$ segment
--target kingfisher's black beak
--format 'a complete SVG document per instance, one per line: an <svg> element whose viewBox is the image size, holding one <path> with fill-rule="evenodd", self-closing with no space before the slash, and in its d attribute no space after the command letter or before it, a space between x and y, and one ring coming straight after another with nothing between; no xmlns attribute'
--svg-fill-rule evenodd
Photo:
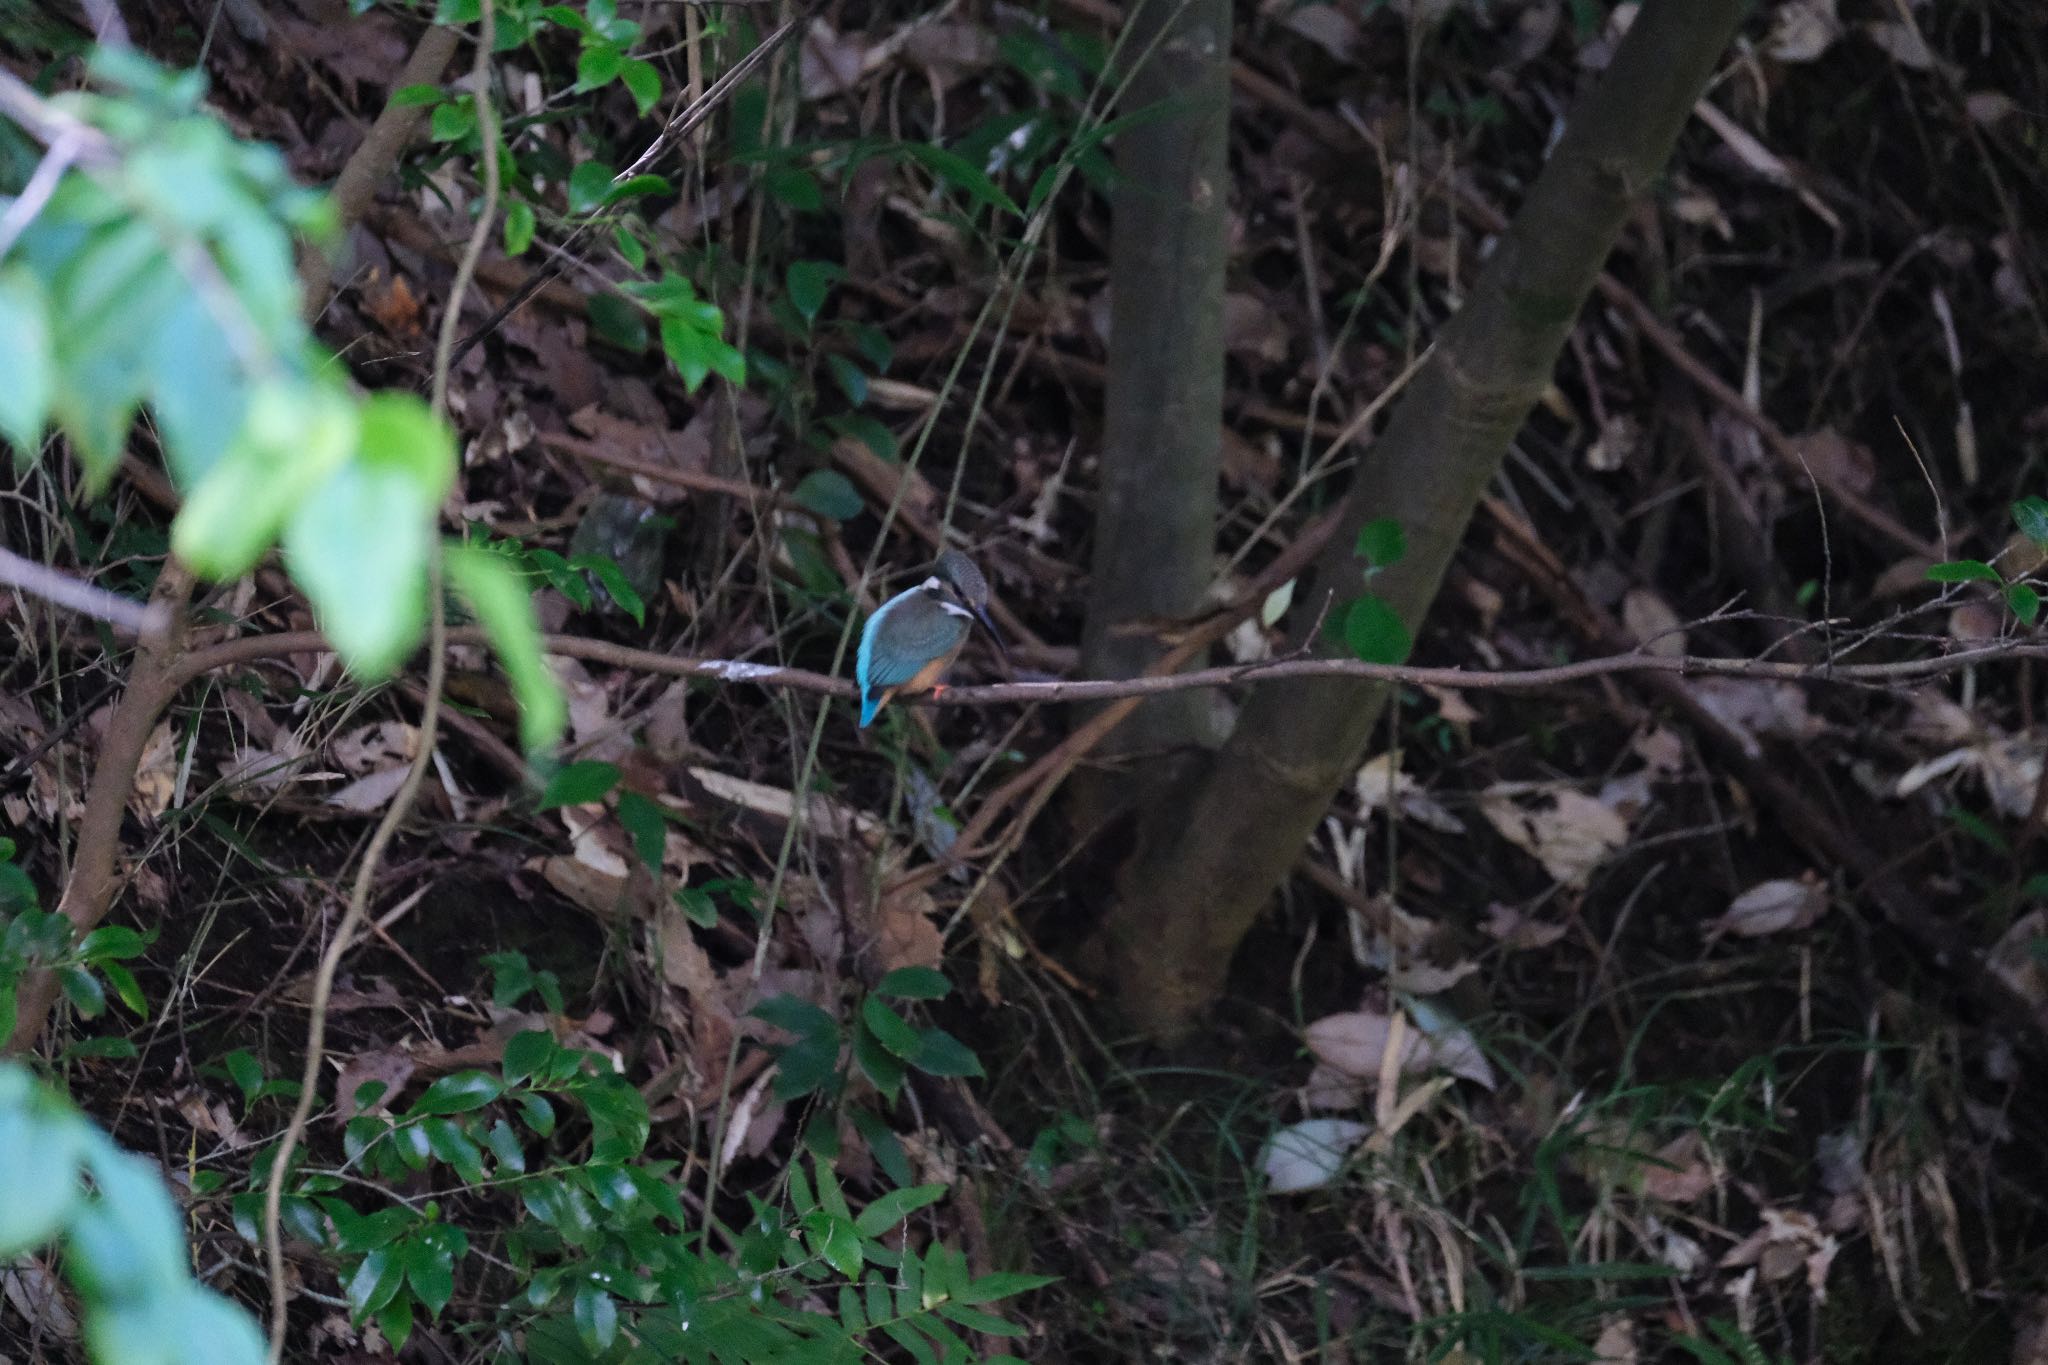
<svg viewBox="0 0 2048 1365"><path fill-rule="evenodd" d="M1005 661L1006 665L1012 663L1006 643L986 609L980 606L972 606L975 616L997 646Z"/></svg>

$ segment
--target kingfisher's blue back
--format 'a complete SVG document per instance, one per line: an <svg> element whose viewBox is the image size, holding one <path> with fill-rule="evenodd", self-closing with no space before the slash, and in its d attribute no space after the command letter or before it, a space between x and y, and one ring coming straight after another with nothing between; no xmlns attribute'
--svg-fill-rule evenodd
<svg viewBox="0 0 2048 1365"><path fill-rule="evenodd" d="M887 692L911 682L924 668L960 647L971 626L971 617L945 600L929 582L896 595L878 608L865 624L857 653L856 678L862 703L859 724L867 727L884 703Z"/></svg>

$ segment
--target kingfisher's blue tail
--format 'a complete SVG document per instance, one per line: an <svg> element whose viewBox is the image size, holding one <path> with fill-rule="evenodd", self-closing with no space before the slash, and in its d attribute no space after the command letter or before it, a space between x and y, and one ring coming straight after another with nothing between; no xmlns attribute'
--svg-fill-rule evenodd
<svg viewBox="0 0 2048 1365"><path fill-rule="evenodd" d="M863 695L859 726L864 728L870 724L882 704L882 697L880 693L867 693Z"/></svg>

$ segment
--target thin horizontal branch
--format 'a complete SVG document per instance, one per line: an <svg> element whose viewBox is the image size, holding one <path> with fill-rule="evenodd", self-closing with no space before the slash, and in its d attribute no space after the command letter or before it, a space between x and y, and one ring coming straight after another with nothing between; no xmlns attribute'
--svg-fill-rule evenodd
<svg viewBox="0 0 2048 1365"><path fill-rule="evenodd" d="M98 587L72 575L0 548L0 584L106 623L130 635L144 635L164 629L169 614Z"/></svg>
<svg viewBox="0 0 2048 1365"><path fill-rule="evenodd" d="M1924 658L1860 664L1811 664L1732 657L1625 653L1543 668L1504 670L1369 664L1355 660L1299 657L1165 675L1112 680L1055 680L947 686L940 695L906 699L946 706L1078 703L1147 696L1193 688L1253 685L1274 680L1338 676L1463 690L1529 691L1618 674L1653 673L1883 687L1906 685L1985 664L2048 657L2048 645L2011 640ZM660 676L698 678L852 698L857 694L851 680L806 670L742 660L681 657L578 636L552 635L543 638L549 653ZM291 654L325 652L330 648L317 632L296 632L246 637L196 648L174 664L178 683L218 668ZM449 630L450 643L487 644L482 630L471 627Z"/></svg>

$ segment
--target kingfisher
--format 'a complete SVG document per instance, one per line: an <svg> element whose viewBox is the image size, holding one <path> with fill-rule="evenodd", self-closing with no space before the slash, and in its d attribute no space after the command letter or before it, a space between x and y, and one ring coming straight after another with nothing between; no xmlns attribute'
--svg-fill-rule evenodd
<svg viewBox="0 0 2048 1365"><path fill-rule="evenodd" d="M982 574L967 556L950 548L939 555L932 574L921 583L885 601L867 620L858 649L856 675L861 703L860 726L865 728L894 696L944 691L939 681L963 648L975 621L979 621L1007 657L1007 648L988 614L989 588Z"/></svg>

